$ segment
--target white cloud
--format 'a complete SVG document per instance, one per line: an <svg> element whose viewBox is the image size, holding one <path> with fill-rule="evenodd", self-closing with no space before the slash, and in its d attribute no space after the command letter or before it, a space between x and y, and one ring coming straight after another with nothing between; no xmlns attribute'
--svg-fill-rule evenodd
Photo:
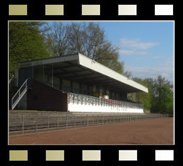
<svg viewBox="0 0 183 166"><path fill-rule="evenodd" d="M152 59L158 59L162 58L162 56L153 56Z"/></svg>
<svg viewBox="0 0 183 166"><path fill-rule="evenodd" d="M140 39L132 39L122 38L121 40L121 44L122 48L129 48L133 50L142 50L151 48L158 45L158 43L146 43L140 42Z"/></svg>
<svg viewBox="0 0 183 166"><path fill-rule="evenodd" d="M149 53L150 52L144 51L130 50L125 49L121 49L120 51L119 49L119 53L122 55L135 55L133 54L145 55Z"/></svg>
<svg viewBox="0 0 183 166"><path fill-rule="evenodd" d="M133 50L120 50L119 53L123 55L130 55L135 53L135 51Z"/></svg>
<svg viewBox="0 0 183 166"><path fill-rule="evenodd" d="M148 66L141 67L139 66L130 66L126 64L125 66L125 70L128 70L132 72L133 77L138 77L143 79L146 78L157 78L158 75L162 75L164 77L172 83L173 83L173 70L174 72L173 65L173 61L172 59L168 59L166 62L158 64L152 67Z"/></svg>

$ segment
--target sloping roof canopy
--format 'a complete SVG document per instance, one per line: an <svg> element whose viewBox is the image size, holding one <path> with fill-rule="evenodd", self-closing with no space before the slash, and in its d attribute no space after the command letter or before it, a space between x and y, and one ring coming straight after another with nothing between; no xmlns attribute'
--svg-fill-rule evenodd
<svg viewBox="0 0 183 166"><path fill-rule="evenodd" d="M93 84L97 85L106 86L111 90L129 93L142 91L148 93L148 89L144 86L132 80L131 80L124 76L99 63L79 53L75 54L56 57L50 58L24 62L20 63L19 66L21 68L26 67L43 65L48 66L52 66L53 64L54 75L62 78L72 80L78 82L89 84Z"/></svg>

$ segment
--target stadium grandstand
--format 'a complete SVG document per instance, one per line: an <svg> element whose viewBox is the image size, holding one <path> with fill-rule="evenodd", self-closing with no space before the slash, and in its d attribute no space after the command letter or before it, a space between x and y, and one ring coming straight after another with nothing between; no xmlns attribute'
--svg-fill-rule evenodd
<svg viewBox="0 0 183 166"><path fill-rule="evenodd" d="M36 60L32 61L22 62L16 65L14 78L9 83L9 104L10 109L37 110L62 111L65 112L107 112L138 113L144 113L143 105L136 102L133 97L133 101L128 98L129 94L133 94L137 92L144 92L148 93L148 89L142 85L122 75L99 63L79 53L75 54Z"/></svg>

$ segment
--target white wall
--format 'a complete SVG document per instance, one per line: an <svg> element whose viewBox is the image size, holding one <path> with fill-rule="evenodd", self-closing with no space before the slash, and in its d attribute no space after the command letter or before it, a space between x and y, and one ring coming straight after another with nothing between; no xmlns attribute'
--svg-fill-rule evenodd
<svg viewBox="0 0 183 166"><path fill-rule="evenodd" d="M118 107L102 106L88 105L72 103L69 103L68 106L68 111L71 112L109 112L113 113L111 112L117 113L115 112L131 113L144 113L143 110L143 108L126 108Z"/></svg>

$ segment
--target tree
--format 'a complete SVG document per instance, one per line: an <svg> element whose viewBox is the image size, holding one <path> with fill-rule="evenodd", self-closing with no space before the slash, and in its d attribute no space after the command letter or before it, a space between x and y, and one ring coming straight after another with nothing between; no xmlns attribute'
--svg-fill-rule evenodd
<svg viewBox="0 0 183 166"><path fill-rule="evenodd" d="M154 78L153 87L153 92L154 96L159 96L160 91L159 93L159 87L168 86L166 87L172 88L173 86L169 83L171 82L167 80L160 75L155 79Z"/></svg>
<svg viewBox="0 0 183 166"><path fill-rule="evenodd" d="M159 94L159 96L157 98L158 108L161 114L162 113L166 113L173 114L173 93L168 86L163 86L158 88Z"/></svg>
<svg viewBox="0 0 183 166"><path fill-rule="evenodd" d="M133 80L147 87L148 89L148 93L141 92L137 92L136 94L136 98L137 102L144 104L144 108L145 110L149 110L153 113L161 113L172 114L173 116L173 91L171 90L173 86L170 82L163 77L159 75L156 79L149 78L143 79L137 78L133 78Z"/></svg>
<svg viewBox="0 0 183 166"><path fill-rule="evenodd" d="M45 33L45 42L47 47L48 53L49 51L50 56L62 56L67 54L71 54L73 52L68 49L69 41L68 39L70 34L70 27L66 25L65 25L61 22L55 22L51 25L45 26L48 30L49 29L48 33Z"/></svg>
<svg viewBox="0 0 183 166"><path fill-rule="evenodd" d="M124 62L120 62L122 63L121 66L123 66L123 70L122 74L127 77L127 78L132 79L132 74L129 70L125 71L124 72L125 64Z"/></svg>
<svg viewBox="0 0 183 166"><path fill-rule="evenodd" d="M109 47L111 47L110 43L105 39L104 30L100 28L98 24L92 23L86 24L88 23L72 23L70 26L70 34L68 40L69 38L69 49L73 52L79 52L97 61L100 59L100 55L105 52L105 50L109 49Z"/></svg>
<svg viewBox="0 0 183 166"><path fill-rule="evenodd" d="M137 92L136 94L136 98L137 102L142 103L140 104L144 104L144 109L146 110L150 110L151 108L151 100L152 102L151 94L152 90L151 86L147 80L145 78L144 80L139 78L133 78L133 80L143 85L148 88L149 93L148 91L148 93L142 92Z"/></svg>
<svg viewBox="0 0 183 166"><path fill-rule="evenodd" d="M171 90L173 86L170 82L161 76L159 75L156 79L152 80L149 79L149 82L151 82L152 90L152 106L151 111L155 113L164 113L173 114L173 91Z"/></svg>
<svg viewBox="0 0 183 166"><path fill-rule="evenodd" d="M106 39L105 32L104 30L100 28L99 24L93 23L76 23L68 24L66 25L61 22L55 22L57 23L53 23L50 27L50 31L47 34L46 42L48 47L48 50L52 56L60 56L69 54L73 54L78 52L85 55L90 58L116 71L121 74L124 73L124 63L120 62L119 59L119 48L115 46L110 42Z"/></svg>
<svg viewBox="0 0 183 166"><path fill-rule="evenodd" d="M9 25L9 68L10 78L13 76L15 68L15 64L16 64L23 61L28 61L41 58L48 57L49 55L46 49L46 47L43 41L43 38L40 33L39 27L43 25L43 23L35 22L10 22Z"/></svg>

